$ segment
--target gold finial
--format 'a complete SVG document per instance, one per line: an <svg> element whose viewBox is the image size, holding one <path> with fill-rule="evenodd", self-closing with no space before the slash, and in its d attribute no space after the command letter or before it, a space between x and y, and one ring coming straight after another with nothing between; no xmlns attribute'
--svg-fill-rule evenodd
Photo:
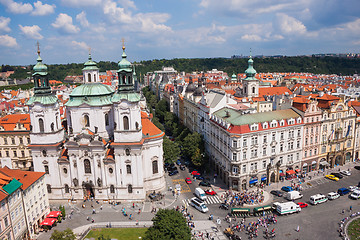
<svg viewBox="0 0 360 240"><path fill-rule="evenodd" d="M37 42L37 52L40 57L40 46L39 48L40 45L38 41Z"/></svg>
<svg viewBox="0 0 360 240"><path fill-rule="evenodd" d="M122 49L125 50L125 40L126 39L122 38Z"/></svg>

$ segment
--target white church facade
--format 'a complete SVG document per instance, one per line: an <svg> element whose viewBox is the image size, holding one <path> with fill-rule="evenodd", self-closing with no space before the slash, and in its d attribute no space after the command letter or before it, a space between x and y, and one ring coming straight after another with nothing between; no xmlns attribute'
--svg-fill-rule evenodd
<svg viewBox="0 0 360 240"><path fill-rule="evenodd" d="M100 82L99 75L99 70L89 54L89 60L84 64L83 75L84 83L73 90L66 105L66 120L61 123L59 108L59 102L49 85L47 74L47 68L42 62L39 50L37 63L34 67L33 77L35 82L34 95L28 100L31 121L30 146L33 158L34 170L46 172L45 179L50 199L78 199L91 198L107 200L144 200L148 192L163 190L165 183L163 164L163 150L162 145L164 133L152 123L147 113L141 111L140 105L141 95L134 90L134 83L132 65L128 60L123 46L122 59L119 63L118 77L119 83L116 91Z"/></svg>

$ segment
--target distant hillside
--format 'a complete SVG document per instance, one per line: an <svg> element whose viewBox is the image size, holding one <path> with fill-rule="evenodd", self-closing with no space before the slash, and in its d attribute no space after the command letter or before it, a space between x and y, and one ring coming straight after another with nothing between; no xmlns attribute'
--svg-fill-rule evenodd
<svg viewBox="0 0 360 240"><path fill-rule="evenodd" d="M316 57L285 57L281 58L254 58L254 68L259 72L307 72L319 74L327 74L352 75L360 71L360 59L354 58L348 58L326 57L322 58ZM247 59L213 58L196 58L192 59L176 59L166 60L166 59L135 62L136 66L136 72L138 75L157 70L161 70L162 66L172 66L178 71L192 72L195 71L207 71L215 68L226 72L230 75L233 73L243 73L247 67ZM68 75L81 75L82 73L83 64L71 63L73 64L64 64L48 65L49 78L62 81ZM113 62L104 62L102 61L97 64L101 71L113 69L118 69L117 63ZM24 70L18 70L21 68L15 68L15 76L20 75L16 71L21 71L24 75Z"/></svg>

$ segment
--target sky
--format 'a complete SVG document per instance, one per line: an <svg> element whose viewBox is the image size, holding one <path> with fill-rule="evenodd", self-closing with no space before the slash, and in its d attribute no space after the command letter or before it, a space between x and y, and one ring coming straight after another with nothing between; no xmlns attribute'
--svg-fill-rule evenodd
<svg viewBox="0 0 360 240"><path fill-rule="evenodd" d="M34 1L0 0L0 64L19 65L35 64L37 56L36 41L40 43L41 56L45 64L80 63L86 61L90 49L94 61L121 61L122 48L121 38L125 40L126 52L130 61L136 61L158 59L189 58L228 57L234 55L250 55L250 48L253 55L304 55L316 53L359 53L360 41L360 0L155 0L42 0Z"/></svg>

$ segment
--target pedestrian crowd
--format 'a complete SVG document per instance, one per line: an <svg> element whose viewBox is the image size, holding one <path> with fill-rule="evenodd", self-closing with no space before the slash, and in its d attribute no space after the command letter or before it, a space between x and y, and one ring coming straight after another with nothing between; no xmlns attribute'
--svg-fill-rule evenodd
<svg viewBox="0 0 360 240"><path fill-rule="evenodd" d="M252 205L262 203L264 200L264 191L261 189L256 189L258 190L254 190L250 191L246 190L239 192L232 191L230 190L221 195L221 197L225 204L226 204L232 207L237 206L242 206L245 204Z"/></svg>
<svg viewBox="0 0 360 240"><path fill-rule="evenodd" d="M352 206L350 206L350 210L349 211L351 214L347 217L343 218L339 223L339 227L338 231L340 236L341 237L345 240L349 240L350 239L346 236L345 231L346 231L345 226L347 222L351 219L355 217L360 216L360 212L357 212L351 213L352 209ZM344 210L341 212L344 213Z"/></svg>

